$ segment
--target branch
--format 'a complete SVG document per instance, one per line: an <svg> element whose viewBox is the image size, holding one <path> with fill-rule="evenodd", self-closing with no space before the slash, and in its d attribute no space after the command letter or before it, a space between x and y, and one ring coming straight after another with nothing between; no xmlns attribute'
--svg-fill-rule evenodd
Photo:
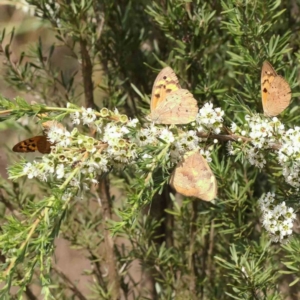
<svg viewBox="0 0 300 300"><path fill-rule="evenodd" d="M87 44L86 40L81 38L80 41L80 45L82 62L81 67L82 65L82 73L84 90L85 98L85 106L86 108L91 107L89 108L97 109L97 107L94 102L94 97L93 95L94 89L92 77L93 72L93 68L90 56L87 48Z"/></svg>
<svg viewBox="0 0 300 300"><path fill-rule="evenodd" d="M114 241L111 235L106 223L108 220L112 219L111 207L110 202L109 186L108 181L106 177L100 178L98 188L101 201L101 205L102 213L104 221L104 239L106 256L106 260L108 268L108 276L109 288L111 291L111 300L115 300L119 299L120 295L120 281L119 276L117 270L117 266L115 254L114 249Z"/></svg>
<svg viewBox="0 0 300 300"><path fill-rule="evenodd" d="M250 138L238 135L233 134L225 135L219 134L221 135L215 134L203 134L199 133L196 135L202 138L216 139L220 141L236 141L241 140L244 142L250 142L253 140ZM281 148L281 144L277 143L274 143L270 145L270 147L271 149L278 150Z"/></svg>

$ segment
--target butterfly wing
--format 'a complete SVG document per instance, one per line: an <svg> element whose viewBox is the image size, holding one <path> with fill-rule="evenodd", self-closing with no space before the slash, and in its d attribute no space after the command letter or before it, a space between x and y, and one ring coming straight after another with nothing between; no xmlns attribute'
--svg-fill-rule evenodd
<svg viewBox="0 0 300 300"><path fill-rule="evenodd" d="M171 186L179 193L185 196L192 197L196 197L206 201L211 201L216 197L217 191L217 185L215 177L206 161L203 157L199 152L199 150L197 150L186 153L183 160L176 166L171 176L170 181Z"/></svg>
<svg viewBox="0 0 300 300"><path fill-rule="evenodd" d="M195 120L198 112L197 102L189 91L184 89L179 89L169 94L163 102L160 102L154 111L153 110L150 117L152 121L159 124L186 124L191 122Z"/></svg>
<svg viewBox="0 0 300 300"><path fill-rule="evenodd" d="M22 141L18 143L14 146L12 150L15 152L21 152L25 153L38 151L43 154L46 154L51 152L51 148L52 144L48 141L46 136L36 136Z"/></svg>
<svg viewBox="0 0 300 300"><path fill-rule="evenodd" d="M272 66L269 62L264 62L262 69L261 78L261 84L262 102L264 113L265 115L270 117L272 116L276 116L279 114L289 106L291 98L291 90L289 85L286 80L282 77L278 75Z"/></svg>
<svg viewBox="0 0 300 300"><path fill-rule="evenodd" d="M168 67L165 67L157 76L155 81L153 85L152 91L150 109L152 113L160 103L163 102L167 95L176 90L180 89L180 87L178 79L175 73L172 68Z"/></svg>

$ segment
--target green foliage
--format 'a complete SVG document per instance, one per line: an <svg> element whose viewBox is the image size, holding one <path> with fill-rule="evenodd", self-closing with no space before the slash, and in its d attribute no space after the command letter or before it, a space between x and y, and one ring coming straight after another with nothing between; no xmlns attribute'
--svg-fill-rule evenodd
<svg viewBox="0 0 300 300"><path fill-rule="evenodd" d="M99 188L83 189L84 184L74 187L69 197L64 198L66 187L75 176L80 179L80 162L75 162L68 179L64 181L42 182L34 179L20 179L26 160L20 161L9 168L10 180L1 179L1 230L0 241L1 257L0 278L3 283L0 294L0 299L12 299L12 287L17 287L17 299L35 299L31 292L33 282L38 282L45 299L270 299L283 299L299 288L299 239L295 233L290 243L282 246L270 243L260 221L261 215L257 203L262 194L275 190L281 200L298 210L297 190L286 184L270 150L266 167L261 171L248 163L241 150L236 157L229 157L226 143L222 142L213 150L211 167L218 181L218 198L210 203L189 198L176 198L168 186L171 169L168 153L171 145L163 141L160 147L150 146L137 150L139 156L152 155L149 159L140 160L126 168L115 166L98 178ZM190 90L197 100L200 108L209 101L225 110L225 124L229 127L232 121L241 126L247 114L262 113L260 90L260 74L263 61L268 60L289 82L293 92L293 104L279 116L287 128L299 125L299 107L295 101L299 94L297 73L300 54L299 18L295 12L300 7L296 1L293 6L286 2L268 0L250 1L228 0L221 1L185 0L105 0L101 1L85 0L27 0L36 10L35 22L56 38L53 44L41 39L20 54L16 61L12 56L12 43L17 37L17 32L3 32L1 41L9 40L3 51L6 61L6 81L20 93L25 91L39 102L30 104L21 97L11 100L1 97L1 120L20 118L26 116L48 120L64 121L82 106L98 108L97 118L126 124L128 118L137 117L143 124L149 111L149 96L155 76L154 71L169 64L178 75L182 86ZM90 278L89 293L85 295L53 265L54 241L59 235L69 241L73 248L82 250L92 267L82 272ZM142 275L135 277L133 264L138 262ZM121 190L120 196L111 196L108 188ZM128 132L128 140L135 137L140 127ZM88 132L87 127L78 127L78 135ZM62 48L67 52L63 58L55 56ZM116 120L115 106L122 115ZM68 67L62 66L64 59L68 59ZM283 281L288 281L290 288L284 287ZM125 242L116 241L121 236ZM208 138L207 147L212 144Z"/></svg>

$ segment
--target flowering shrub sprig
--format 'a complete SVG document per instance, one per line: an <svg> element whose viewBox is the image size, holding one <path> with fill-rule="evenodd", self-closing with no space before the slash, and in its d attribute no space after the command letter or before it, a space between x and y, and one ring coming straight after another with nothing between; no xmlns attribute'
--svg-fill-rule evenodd
<svg viewBox="0 0 300 300"><path fill-rule="evenodd" d="M275 200L275 194L270 192L260 198L259 203L260 208L262 212L262 223L264 227L270 235L271 241L284 243L288 241L290 236L292 233L293 224L296 218L296 215L292 207L287 207L284 201L276 206L274 202Z"/></svg>
<svg viewBox="0 0 300 300"><path fill-rule="evenodd" d="M206 103L199 111L195 122L181 128L174 126L158 125L151 123L143 128L137 119L128 120L126 116L120 115L117 109L112 112L105 108L98 113L90 108L77 108L73 105L68 105L67 109L72 109L70 113L71 123L75 126L82 124L86 125L95 130L95 138L79 133L77 127L70 131L54 122L47 130L48 140L53 144L51 154L43 156L41 161L24 162L22 171L18 174L11 174L10 179L26 176L30 179L37 178L42 181L46 181L50 179L58 181L65 180L70 174L75 165L80 167L80 172L71 180L63 198L68 198L73 189L77 190L81 184L84 189L88 188L89 184L97 184L97 177L113 168L121 168L145 161L147 168L152 170L158 162L153 160L152 155L143 150L146 146L163 147L168 144L169 152L164 150L165 160L170 162L173 167L183 156L187 152L199 148L202 155L210 162L211 147L207 147L208 137L213 136L215 140L226 138L230 141L230 154L235 155L242 150L251 164L261 169L266 163L265 151L272 149L277 156L278 162L282 167L282 173L288 183L296 187L300 185L298 174L300 166L297 162L300 155L300 131L298 127L286 131L284 126L275 116L271 119L257 115L245 117L246 124L241 128L233 122L231 126L231 135L222 135L224 112L219 108L213 108L212 103ZM284 241L286 236L291 233L291 228L287 231L283 231L279 234L274 228L273 232L266 220L263 224L268 232L272 232L272 241ZM262 209L265 221L274 211ZM145 174L146 182L149 182L150 171L149 175ZM267 198L260 203L265 203L271 197Z"/></svg>

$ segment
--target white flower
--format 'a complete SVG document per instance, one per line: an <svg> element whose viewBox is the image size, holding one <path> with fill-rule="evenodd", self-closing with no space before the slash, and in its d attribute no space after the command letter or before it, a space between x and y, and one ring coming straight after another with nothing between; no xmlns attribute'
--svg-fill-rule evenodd
<svg viewBox="0 0 300 300"><path fill-rule="evenodd" d="M207 150L205 150L201 149L200 152L201 155L205 158L208 163L212 161L211 157L211 153Z"/></svg>
<svg viewBox="0 0 300 300"><path fill-rule="evenodd" d="M63 164L59 164L56 168L56 175L57 179L60 179L64 177L64 166Z"/></svg>
<svg viewBox="0 0 300 300"><path fill-rule="evenodd" d="M88 125L93 122L95 121L96 117L96 115L93 109L91 108L87 108L86 110L83 106L81 109L82 109L82 118L83 124L87 124Z"/></svg>
<svg viewBox="0 0 300 300"><path fill-rule="evenodd" d="M112 123L108 123L105 127L104 130L103 141L108 143L110 145L114 145L118 144L118 140L122 138L123 137L123 133L121 131L120 127Z"/></svg>
<svg viewBox="0 0 300 300"><path fill-rule="evenodd" d="M75 125L79 125L80 123L80 115L79 111L77 111L75 112L70 114L70 118L71 118L73 124Z"/></svg>
<svg viewBox="0 0 300 300"><path fill-rule="evenodd" d="M136 118L129 120L127 124L127 126L135 128L139 122L140 121Z"/></svg>
<svg viewBox="0 0 300 300"><path fill-rule="evenodd" d="M35 177L38 177L40 173L39 169L35 167L36 162L33 163L35 164L33 164L29 162L27 163L26 163L23 169L23 172L29 177L27 178L31 179Z"/></svg>
<svg viewBox="0 0 300 300"><path fill-rule="evenodd" d="M167 128L165 128L161 130L159 137L163 140L168 143L170 143L174 142L175 139L173 133Z"/></svg>
<svg viewBox="0 0 300 300"><path fill-rule="evenodd" d="M266 161L263 155L258 149L254 148L250 148L246 153L246 155L250 163L250 164L254 165L259 168L263 168L266 163Z"/></svg>
<svg viewBox="0 0 300 300"><path fill-rule="evenodd" d="M53 160L49 159L47 156L43 156L42 159L44 166L44 170L48 173L54 173L54 169L55 171Z"/></svg>
<svg viewBox="0 0 300 300"><path fill-rule="evenodd" d="M108 159L103 155L97 155L96 154L95 159L98 165L98 169L103 172L107 172L108 170Z"/></svg>
<svg viewBox="0 0 300 300"><path fill-rule="evenodd" d="M71 143L71 140L72 142L70 131L69 133L66 129L61 136L61 138L58 144L59 145L63 147L64 148L68 147Z"/></svg>
<svg viewBox="0 0 300 300"><path fill-rule="evenodd" d="M227 144L227 150L229 155L234 155L235 153L232 142L229 141Z"/></svg>
<svg viewBox="0 0 300 300"><path fill-rule="evenodd" d="M129 162L129 160L127 156L127 151L125 149L121 149L119 150L114 152L114 159L118 162L125 163L125 164Z"/></svg>
<svg viewBox="0 0 300 300"><path fill-rule="evenodd" d="M143 128L139 131L136 138L137 138L137 144L140 146L144 146L149 144L153 144L157 143L157 137L159 134L157 127L152 124L149 127Z"/></svg>
<svg viewBox="0 0 300 300"><path fill-rule="evenodd" d="M125 126L123 125L120 129L120 131L124 134L128 134L129 133L129 129Z"/></svg>
<svg viewBox="0 0 300 300"><path fill-rule="evenodd" d="M238 128L236 123L232 122L230 127L233 134L234 133L237 131L237 127Z"/></svg>
<svg viewBox="0 0 300 300"><path fill-rule="evenodd" d="M221 131L223 119L224 111L221 110L221 108L213 108L213 104L209 102L210 103L207 103L200 109L196 119L197 127L198 132L203 132L207 131L212 130L218 135Z"/></svg>

